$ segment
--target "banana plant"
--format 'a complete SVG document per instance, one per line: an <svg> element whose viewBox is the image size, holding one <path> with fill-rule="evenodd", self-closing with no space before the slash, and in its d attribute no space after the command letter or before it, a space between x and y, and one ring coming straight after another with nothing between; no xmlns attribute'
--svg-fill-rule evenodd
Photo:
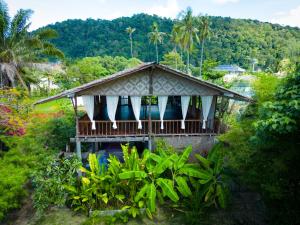
<svg viewBox="0 0 300 225"><path fill-rule="evenodd" d="M224 170L224 163L223 156L219 154L214 150L209 153L207 158L205 158L199 154L195 155L199 162L200 169L199 172L206 175L202 177L198 180L201 186L200 187L204 202L208 205L206 206L214 205L217 207L225 208L226 204L226 194L228 190L227 185L226 185L229 178L226 174Z"/></svg>
<svg viewBox="0 0 300 225"><path fill-rule="evenodd" d="M191 196L192 192L187 181L189 180L188 176L192 176L196 178L206 178L206 174L199 172L199 167L187 163L190 154L193 149L189 146L179 155L176 153L166 152L160 149L157 153L153 153L148 150L145 150L141 159L136 155L134 148L130 155L127 151L129 149L125 146L123 150L124 155L125 165L127 165L126 169L124 168L122 173L119 174L120 179L126 180L131 179L138 181L142 181L143 185L136 194L133 201L140 206L146 206L146 211L148 216L152 217L152 215L156 210L157 198L163 203L165 198L169 199L173 202L178 202L181 196L186 197Z"/></svg>

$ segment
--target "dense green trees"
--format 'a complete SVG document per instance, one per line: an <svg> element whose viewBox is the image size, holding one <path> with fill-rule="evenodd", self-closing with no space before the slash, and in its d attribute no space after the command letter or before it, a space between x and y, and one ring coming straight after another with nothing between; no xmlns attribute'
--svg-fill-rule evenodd
<svg viewBox="0 0 300 225"><path fill-rule="evenodd" d="M184 71L185 69L185 65L182 59L179 54L175 51L170 51L172 52L166 53L163 57L163 61L159 62L162 64L170 67L174 69Z"/></svg>
<svg viewBox="0 0 300 225"><path fill-rule="evenodd" d="M123 57L116 57L106 56L102 57L98 56L99 57L86 57L67 64L66 67L65 72L61 73L53 74L54 78L54 83L58 85L62 90L69 89L102 77L115 73L119 71L139 65L141 61L135 58L127 59Z"/></svg>
<svg viewBox="0 0 300 225"><path fill-rule="evenodd" d="M299 143L300 131L300 77L299 72L294 72L282 80L273 75L263 74L259 74L257 79L254 83L255 96L256 102L248 106L247 109L238 122L233 124L229 132L220 138L221 142L227 153L231 167L235 170L240 179L249 187L261 194L266 204L268 216L271 221L270 224L299 224L299 188L300 178L299 173L300 147Z"/></svg>
<svg viewBox="0 0 300 225"><path fill-rule="evenodd" d="M265 69L269 68L273 71L277 71L278 63L284 58L289 58L294 62L299 55L300 43L300 32L299 28L284 27L278 25L251 20L235 19L209 16L211 33L210 39L205 41L204 59L212 59L221 63L237 64L246 68L251 68L251 58L256 58L258 62L257 66L261 67ZM155 61L155 52L148 40L147 34L151 31L151 25L156 22L162 32L171 33L175 21L169 19L143 14L138 14L131 17L123 17L110 21L89 19L85 21L81 20L69 20L52 25L46 26L56 30L61 36L53 41L66 55L67 57L76 58L101 55L122 56L130 57L130 45L128 45L128 35L123 31L129 26L137 28L134 34L134 52L135 56L143 61ZM174 44L170 41L170 37L166 36L163 46L158 46L161 57L166 53L169 52L174 48ZM199 66L200 45L198 43L191 56L191 63Z"/></svg>

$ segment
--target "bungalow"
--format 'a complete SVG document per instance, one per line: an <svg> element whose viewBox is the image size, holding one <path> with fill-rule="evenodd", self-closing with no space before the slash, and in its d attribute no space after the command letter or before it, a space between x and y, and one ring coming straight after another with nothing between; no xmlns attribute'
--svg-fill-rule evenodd
<svg viewBox="0 0 300 225"><path fill-rule="evenodd" d="M70 140L76 143L77 156L81 158L81 144L85 142L94 143L97 148L106 149L108 145L117 145L117 143L132 143L143 148L152 149L159 138L163 138L167 142L177 148L182 148L189 144L193 146L194 152L211 149L215 139L220 132L220 122L216 115L220 115L224 108L220 103L225 99L233 99L243 101L251 101L251 99L235 92L162 65L155 63L145 63L139 66L99 79L62 93L39 101L38 104L65 97L71 98L76 117L76 136ZM82 98L86 114L80 118L78 112L78 97Z"/></svg>

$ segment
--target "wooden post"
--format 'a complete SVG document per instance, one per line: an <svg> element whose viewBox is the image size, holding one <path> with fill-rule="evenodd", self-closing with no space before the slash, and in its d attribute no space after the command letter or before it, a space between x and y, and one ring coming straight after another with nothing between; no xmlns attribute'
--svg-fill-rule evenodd
<svg viewBox="0 0 300 225"><path fill-rule="evenodd" d="M80 161L82 161L81 150L81 143L79 139L79 119L77 109L77 98L78 97L74 96L74 107L75 111L76 123L76 151L77 157L78 157Z"/></svg>
<svg viewBox="0 0 300 225"><path fill-rule="evenodd" d="M149 137L148 144L148 148L151 152L152 150L152 128L151 111L151 103L153 92L153 76L154 66L152 66L149 75L149 100L148 107L149 105L148 114L148 139Z"/></svg>
<svg viewBox="0 0 300 225"><path fill-rule="evenodd" d="M152 127L151 112L151 97L150 95L149 100L148 107L149 105L148 114L148 134L149 138L148 143L148 148L151 152L152 150L152 142L151 138L152 132Z"/></svg>

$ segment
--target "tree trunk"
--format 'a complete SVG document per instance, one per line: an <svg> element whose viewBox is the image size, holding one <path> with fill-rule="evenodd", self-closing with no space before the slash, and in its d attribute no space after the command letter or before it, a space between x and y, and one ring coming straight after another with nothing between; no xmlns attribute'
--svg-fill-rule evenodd
<svg viewBox="0 0 300 225"><path fill-rule="evenodd" d="M156 48L156 61L158 64L158 47L157 43L155 44Z"/></svg>
<svg viewBox="0 0 300 225"><path fill-rule="evenodd" d="M189 61L189 50L187 50L187 72L189 75L189 66L190 62Z"/></svg>
<svg viewBox="0 0 300 225"><path fill-rule="evenodd" d="M133 58L133 43L132 36L130 36L131 52L131 58Z"/></svg>
<svg viewBox="0 0 300 225"><path fill-rule="evenodd" d="M26 90L27 91L29 92L28 86L26 84L17 70L17 67L16 69L16 75L21 84Z"/></svg>
<svg viewBox="0 0 300 225"><path fill-rule="evenodd" d="M203 59L204 45L204 38L202 41L201 49L200 64L200 79L202 76L202 71Z"/></svg>
<svg viewBox="0 0 300 225"><path fill-rule="evenodd" d="M48 75L47 79L48 83L48 89L47 87L48 91L47 89L47 94L49 97L50 91L50 77Z"/></svg>
<svg viewBox="0 0 300 225"><path fill-rule="evenodd" d="M177 56L176 58L177 54L177 50L176 45L174 49L176 54L175 55L175 65L176 71L178 69Z"/></svg>

